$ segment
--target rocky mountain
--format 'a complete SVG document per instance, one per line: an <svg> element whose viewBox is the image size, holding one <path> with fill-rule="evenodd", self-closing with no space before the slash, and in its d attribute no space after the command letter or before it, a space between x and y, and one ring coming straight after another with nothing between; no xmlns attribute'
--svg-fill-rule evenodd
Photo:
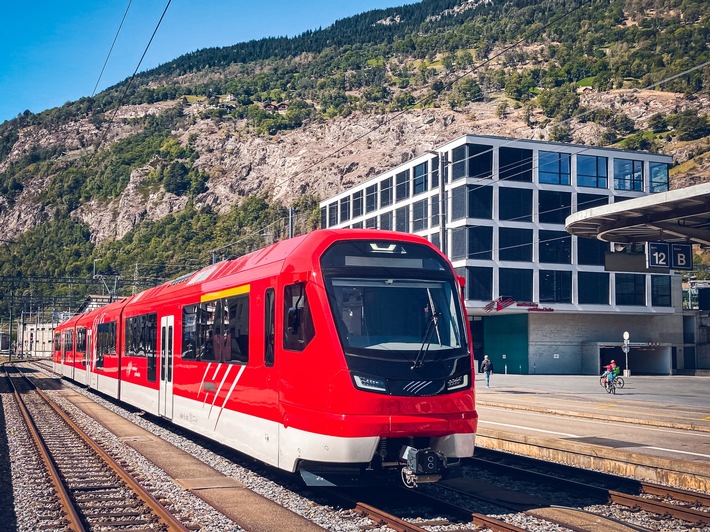
<svg viewBox="0 0 710 532"><path fill-rule="evenodd" d="M572 11L563 2L487 2L426 0L419 4L364 14L291 40L266 41L192 54L126 82L103 93L38 115L24 114L0 126L0 227L3 240L19 241L56 219L82 226L93 249L123 239L187 212L226 216L247 199L259 196L268 204L289 206L306 196L315 200L335 194L465 133L549 140L659 151L673 156L672 189L710 180L710 90L707 38L710 21L701 1L580 1ZM333 46L334 27L339 37L354 35L350 42Z"/></svg>

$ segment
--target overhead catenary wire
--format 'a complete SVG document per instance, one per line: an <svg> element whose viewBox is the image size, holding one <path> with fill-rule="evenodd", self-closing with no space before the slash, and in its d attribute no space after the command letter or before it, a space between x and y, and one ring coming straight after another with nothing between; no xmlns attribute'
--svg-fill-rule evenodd
<svg viewBox="0 0 710 532"><path fill-rule="evenodd" d="M99 141L95 148L95 155L98 153L109 132L117 114L133 82L162 22L172 1L173 0L168 0L163 11L139 60L133 73L125 85L115 109L109 120Z"/></svg>

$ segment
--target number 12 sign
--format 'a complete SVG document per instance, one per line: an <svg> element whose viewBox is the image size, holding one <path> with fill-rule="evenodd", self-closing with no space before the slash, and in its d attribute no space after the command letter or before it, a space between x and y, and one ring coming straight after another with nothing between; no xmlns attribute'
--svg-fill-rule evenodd
<svg viewBox="0 0 710 532"><path fill-rule="evenodd" d="M668 268L678 270L693 270L693 264L692 245L662 242L647 242L647 260L649 268Z"/></svg>

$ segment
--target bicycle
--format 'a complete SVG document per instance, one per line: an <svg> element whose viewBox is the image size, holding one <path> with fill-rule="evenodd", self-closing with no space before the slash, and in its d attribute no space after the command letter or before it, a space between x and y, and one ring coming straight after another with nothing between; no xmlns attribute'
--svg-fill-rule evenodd
<svg viewBox="0 0 710 532"><path fill-rule="evenodd" d="M620 376L616 375L612 380L617 388L622 388L624 387L625 383L624 379ZM600 385L605 388L608 381L606 376L602 375L601 377L600 375Z"/></svg>
<svg viewBox="0 0 710 532"><path fill-rule="evenodd" d="M617 386L615 385L616 378L615 378L608 382L607 383L605 388L607 392L607 393L615 395Z"/></svg>

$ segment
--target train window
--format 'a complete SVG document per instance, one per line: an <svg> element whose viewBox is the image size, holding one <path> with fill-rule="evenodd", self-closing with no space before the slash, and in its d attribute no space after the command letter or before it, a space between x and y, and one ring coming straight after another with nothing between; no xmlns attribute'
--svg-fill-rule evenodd
<svg viewBox="0 0 710 532"><path fill-rule="evenodd" d="M73 343L73 330L69 329L71 330L66 331L65 336L65 347L66 351L72 351L74 350Z"/></svg>
<svg viewBox="0 0 710 532"><path fill-rule="evenodd" d="M77 340L76 351L82 353L86 353L86 328L82 327L77 328Z"/></svg>
<svg viewBox="0 0 710 532"><path fill-rule="evenodd" d="M152 313L143 315L127 318L125 328L125 356L155 357L156 353L157 339L157 313Z"/></svg>
<svg viewBox="0 0 710 532"><path fill-rule="evenodd" d="M95 367L101 369L104 365L104 356L109 355L116 355L116 321L105 323L97 325L96 356L96 360Z"/></svg>
<svg viewBox="0 0 710 532"><path fill-rule="evenodd" d="M265 366L269 367L274 365L275 322L275 292L273 288L266 289L265 298L265 335L264 358L264 362Z"/></svg>
<svg viewBox="0 0 710 532"><path fill-rule="evenodd" d="M56 351L60 351L61 349L61 335L58 331L54 336L54 350Z"/></svg>
<svg viewBox="0 0 710 532"><path fill-rule="evenodd" d="M302 351L308 345L315 335L314 326L309 306L304 283L299 283L292 285L286 286L284 290L284 330L283 343L285 349L297 351Z"/></svg>
<svg viewBox="0 0 710 532"><path fill-rule="evenodd" d="M202 303L198 305L188 305L183 308L182 358L205 361L212 361L228 363L232 362L246 364L248 360L249 338L249 297L247 293L239 296Z"/></svg>

